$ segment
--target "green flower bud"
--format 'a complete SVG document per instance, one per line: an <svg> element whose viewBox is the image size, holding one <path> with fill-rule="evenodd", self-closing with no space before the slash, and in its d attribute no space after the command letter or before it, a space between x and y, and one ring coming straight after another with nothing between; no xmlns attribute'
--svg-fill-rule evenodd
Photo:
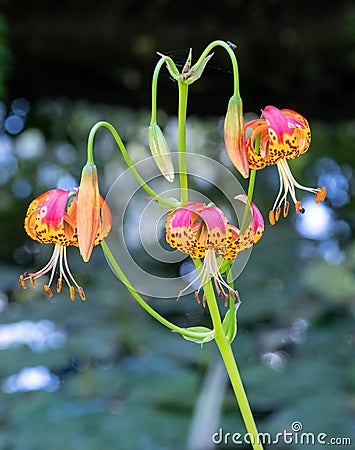
<svg viewBox="0 0 355 450"><path fill-rule="evenodd" d="M173 182L174 178L174 169L170 152L168 145L161 129L157 124L153 124L149 126L148 131L149 146L153 157L158 167L162 174L169 182Z"/></svg>

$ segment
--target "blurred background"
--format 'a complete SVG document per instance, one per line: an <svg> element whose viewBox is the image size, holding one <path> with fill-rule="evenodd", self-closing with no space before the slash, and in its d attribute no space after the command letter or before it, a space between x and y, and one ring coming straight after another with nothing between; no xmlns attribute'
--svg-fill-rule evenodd
<svg viewBox="0 0 355 450"><path fill-rule="evenodd" d="M289 429L294 421L301 421L304 431L355 440L355 258L354 147L355 143L354 84L355 54L355 7L352 1L223 0L215 4L175 2L164 0L134 2L130 0L97 2L78 0L57 2L8 0L0 2L0 241L0 450L81 450L111 449L124 450L210 450L213 432L244 432L244 427L213 343L201 347L169 332L141 310L106 265L101 251L97 247L89 264L83 264L75 248L68 252L72 271L85 288L88 300L71 302L65 290L49 300L40 287L22 290L17 282L19 274L45 266L52 249L31 240L23 231L23 220L29 201L50 188L72 188L78 184L89 130L98 120L107 120L117 128L134 162L149 155L146 135L149 118L151 76L158 58L157 51L170 55L179 66L184 64L190 46L196 59L211 40L222 39L236 43L245 113L257 113L268 104L293 109L308 117L312 131L311 151L290 165L297 180L308 186L327 186L327 200L318 206L304 193L300 193L307 213L299 218L293 214L266 230L236 284L243 302L239 312L239 332L233 346L259 430L275 434ZM204 153L233 170L223 151L222 119L233 87L230 63L223 50L216 50L202 79L190 88L188 134L190 151ZM163 315L181 326L209 325L208 313L191 296L180 301L156 299L150 301ZM158 82L159 121L172 147L176 151L177 90L175 85L164 70ZM102 131L96 136L96 161L101 171L100 188L104 194L125 167L110 135ZM275 167L258 174L255 200L266 218L279 187ZM230 440L215 446L220 449L237 448ZM297 443L286 448L299 449Z"/></svg>

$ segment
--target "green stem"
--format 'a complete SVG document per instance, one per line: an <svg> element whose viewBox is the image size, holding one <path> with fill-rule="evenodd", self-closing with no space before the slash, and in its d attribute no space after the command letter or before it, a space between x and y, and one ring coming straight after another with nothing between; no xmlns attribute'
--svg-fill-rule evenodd
<svg viewBox="0 0 355 450"><path fill-rule="evenodd" d="M225 365L228 374L238 403L247 431L252 439L252 445L254 450L262 450L263 448L258 438L258 432L249 403L247 397L239 372L230 343L226 336L225 336L218 307L211 280L204 286L207 303L210 313L215 333L215 340Z"/></svg>
<svg viewBox="0 0 355 450"><path fill-rule="evenodd" d="M168 199L164 199L159 196L154 190L149 187L140 175L136 169L119 135L114 127L109 123L104 121L100 121L95 124L92 128L89 134L87 148L87 163L92 165L94 164L93 151L93 143L96 133L99 129L103 127L109 130L116 142L127 165L139 184L153 199L158 201L162 205L169 209L176 207L176 204L173 205L169 203Z"/></svg>
<svg viewBox="0 0 355 450"><path fill-rule="evenodd" d="M181 195L181 206L185 205L188 201L188 180L187 173L186 150L186 117L187 105L188 89L188 85L183 82L178 81L179 93L178 118L178 154L179 172Z"/></svg>
<svg viewBox="0 0 355 450"><path fill-rule="evenodd" d="M153 125L157 123L157 83L159 74L162 67L164 63L168 64L170 69L172 73L178 75L178 71L173 61L170 57L166 56L162 56L156 65L153 75L152 80L152 96L151 115L151 119L150 124Z"/></svg>
<svg viewBox="0 0 355 450"><path fill-rule="evenodd" d="M248 217L250 213L250 205L252 201L255 186L256 174L256 170L251 170L250 173L249 179L248 192L247 196L248 198L247 203L246 203L243 217L242 224L240 228L240 234L244 232L247 227L247 223Z"/></svg>
<svg viewBox="0 0 355 450"><path fill-rule="evenodd" d="M235 54L233 50L230 45L226 42L222 40L216 40L209 44L202 53L200 57L194 66L197 67L201 64L211 51L214 47L219 46L226 50L231 60L233 68L234 90L234 96L240 99L239 82L239 75L237 59Z"/></svg>
<svg viewBox="0 0 355 450"><path fill-rule="evenodd" d="M197 339L201 337L201 333L189 331L184 328L179 327L166 319L149 306L137 292L127 278L119 265L116 260L106 242L102 240L101 246L105 255L114 271L130 293L145 311L149 313L152 317L158 321L163 325L175 332L177 332L185 337L189 337L193 339ZM213 335L213 331L211 331L211 336Z"/></svg>

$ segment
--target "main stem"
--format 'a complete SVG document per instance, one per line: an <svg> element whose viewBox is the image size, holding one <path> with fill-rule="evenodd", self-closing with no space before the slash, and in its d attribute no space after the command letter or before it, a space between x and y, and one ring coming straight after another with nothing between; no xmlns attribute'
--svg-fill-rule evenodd
<svg viewBox="0 0 355 450"><path fill-rule="evenodd" d="M181 205L184 206L188 201L188 182L187 173L186 150L186 117L187 105L188 89L188 85L182 82L178 82L179 90L178 120L178 152L179 174L180 181L181 199Z"/></svg>
<svg viewBox="0 0 355 450"><path fill-rule="evenodd" d="M258 438L258 432L249 403L247 397L239 372L230 343L226 337L222 326L221 319L215 295L213 289L211 281L209 281L204 287L208 306L211 316L215 333L215 340L223 360L233 388L246 428L252 440L252 445L254 450L263 450L263 447Z"/></svg>

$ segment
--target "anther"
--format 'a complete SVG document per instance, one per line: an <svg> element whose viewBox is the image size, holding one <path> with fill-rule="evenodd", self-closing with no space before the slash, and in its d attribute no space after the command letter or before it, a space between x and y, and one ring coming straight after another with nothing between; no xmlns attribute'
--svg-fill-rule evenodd
<svg viewBox="0 0 355 450"><path fill-rule="evenodd" d="M29 276L29 280L32 287L35 287L35 284L33 276Z"/></svg>
<svg viewBox="0 0 355 450"><path fill-rule="evenodd" d="M235 293L231 288L229 292L233 299L234 300L236 300L236 297Z"/></svg>
<svg viewBox="0 0 355 450"><path fill-rule="evenodd" d="M315 201L315 203L318 203L324 201L326 197L326 188L324 185L322 188L318 188L317 191Z"/></svg>
<svg viewBox="0 0 355 450"><path fill-rule="evenodd" d="M195 291L194 294L196 302L199 304L201 303L198 293L198 291Z"/></svg>
<svg viewBox="0 0 355 450"><path fill-rule="evenodd" d="M52 297L53 295L53 294L49 286L47 285L45 285L43 286L44 290L49 297Z"/></svg>
<svg viewBox="0 0 355 450"><path fill-rule="evenodd" d="M206 296L207 295L203 294L202 301L202 305L205 309L207 301Z"/></svg>
<svg viewBox="0 0 355 450"><path fill-rule="evenodd" d="M182 296L184 291L182 290L181 289L176 299L176 301L179 301L181 297Z"/></svg>
<svg viewBox="0 0 355 450"><path fill-rule="evenodd" d="M26 284L24 280L24 276L22 275L20 275L19 280L20 283L22 288L25 289L26 289Z"/></svg>
<svg viewBox="0 0 355 450"><path fill-rule="evenodd" d="M301 203L301 201L297 201L295 207L297 215L298 213L303 214L304 214L305 210L302 206Z"/></svg>
<svg viewBox="0 0 355 450"><path fill-rule="evenodd" d="M276 209L275 219L277 223L278 219L279 220L281 212L281 209L279 205Z"/></svg>
<svg viewBox="0 0 355 450"><path fill-rule="evenodd" d="M290 201L285 201L284 205L283 214L284 218L286 218L288 214L289 210L290 203L288 202Z"/></svg>
<svg viewBox="0 0 355 450"><path fill-rule="evenodd" d="M79 286L77 289L78 292L81 299L84 301L86 300L86 296L84 291L82 287Z"/></svg>
<svg viewBox="0 0 355 450"><path fill-rule="evenodd" d="M275 220L275 215L274 210L270 210L269 213L269 221L271 225L275 225L276 221Z"/></svg>
<svg viewBox="0 0 355 450"><path fill-rule="evenodd" d="M62 288L62 280L60 277L57 282L57 286L56 289L57 293L60 293Z"/></svg>
<svg viewBox="0 0 355 450"><path fill-rule="evenodd" d="M70 299L73 301L75 300L75 291L74 286L69 286Z"/></svg>

